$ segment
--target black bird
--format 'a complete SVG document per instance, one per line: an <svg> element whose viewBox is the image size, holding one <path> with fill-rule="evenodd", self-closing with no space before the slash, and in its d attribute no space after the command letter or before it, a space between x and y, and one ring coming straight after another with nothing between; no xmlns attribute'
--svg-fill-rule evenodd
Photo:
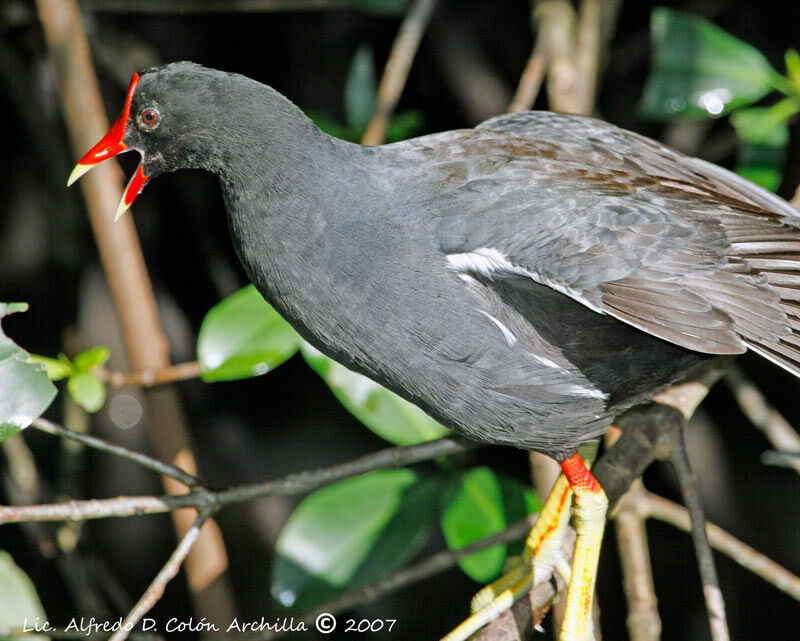
<svg viewBox="0 0 800 641"><path fill-rule="evenodd" d="M528 543L536 569L554 565L554 535L567 524L569 487L575 492L578 541L561 640L583 641L591 635L589 612L606 503L604 493L577 455L577 446L603 433L619 412L645 400L714 355L743 353L749 348L800 377L800 217L788 203L722 168L682 155L654 141L594 119L546 112L532 112L495 117L472 129L450 131L374 148L348 143L321 133L294 104L272 89L246 77L180 62L134 74L122 113L107 134L75 167L69 184L102 160L128 150L139 151L143 160L126 189L117 216L123 214L150 177L186 167L204 168L219 176L236 253L259 291L309 342L328 355L416 403L448 427L475 440L540 451L559 461L565 473ZM477 612L447 638L463 639L536 582L531 569L522 566L477 597Z"/></svg>

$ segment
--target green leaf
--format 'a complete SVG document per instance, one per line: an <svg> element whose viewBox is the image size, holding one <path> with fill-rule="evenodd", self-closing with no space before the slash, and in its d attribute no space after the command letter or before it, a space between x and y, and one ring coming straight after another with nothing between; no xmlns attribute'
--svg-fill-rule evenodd
<svg viewBox="0 0 800 641"><path fill-rule="evenodd" d="M411 138L419 132L423 123L423 117L421 112L417 110L406 110L396 115L391 119L387 130L386 137L387 143L395 142Z"/></svg>
<svg viewBox="0 0 800 641"><path fill-rule="evenodd" d="M198 335L197 352L202 371L202 379L208 382L240 379L261 375L273 369L291 357L298 349L300 337L291 327L263 298L253 286L249 285L228 297L210 310L203 321Z"/></svg>
<svg viewBox="0 0 800 641"><path fill-rule="evenodd" d="M792 88L795 95L800 95L800 53L794 49L788 49L785 54L785 61L788 80Z"/></svg>
<svg viewBox="0 0 800 641"><path fill-rule="evenodd" d="M500 482L503 504L506 521L509 525L529 515L541 511L542 501L536 492L529 486L524 485L515 479L499 473L498 478ZM508 553L517 555L521 553L524 546L525 541L521 540L508 544Z"/></svg>
<svg viewBox="0 0 800 641"><path fill-rule="evenodd" d="M0 327L0 441L18 432L26 427L49 407L57 391L48 378L43 365L32 362L29 354L23 350L4 334ZM0 303L0 318L15 312L27 310L27 303Z"/></svg>
<svg viewBox="0 0 800 641"><path fill-rule="evenodd" d="M777 169L768 167L738 166L735 169L738 174L754 183L766 189L775 192L780 186L783 179L783 172Z"/></svg>
<svg viewBox="0 0 800 641"><path fill-rule="evenodd" d="M0 628L21 629L25 624L28 629L38 626L43 627L47 621L43 607L33 584L25 572L15 564L11 556L6 551L0 551ZM43 634L27 634L2 638L10 641L44 641L49 638Z"/></svg>
<svg viewBox="0 0 800 641"><path fill-rule="evenodd" d="M485 537L503 531L507 524L506 516L504 511L500 481L489 467L476 467L460 476L443 510L441 517L441 526L448 547L453 550L457 550ZM496 544L467 556L459 561L459 567L476 582L484 583L497 577L503 569L508 548L501 544Z"/></svg>
<svg viewBox="0 0 800 641"><path fill-rule="evenodd" d="M376 87L374 75L374 60L371 48L366 45L360 45L354 55L347 74L344 90L344 105L346 121L350 129L354 131L365 131L373 112L376 100Z"/></svg>
<svg viewBox="0 0 800 641"><path fill-rule="evenodd" d="M650 73L639 108L642 116L654 119L669 119L677 117L718 117L735 109L758 101L773 89L786 87L786 80L772 68L766 58L754 47L734 37L705 19L660 7L653 10L651 22L651 34L653 50Z"/></svg>
<svg viewBox="0 0 800 641"><path fill-rule="evenodd" d="M789 140L789 131L785 118L792 114L785 109L776 109L781 103L769 108L750 108L740 110L731 115L730 119L740 139L737 154L737 173L766 188L775 191L780 185L786 160ZM785 103L793 103L793 99L785 99Z"/></svg>
<svg viewBox="0 0 800 641"><path fill-rule="evenodd" d="M83 372L79 372L68 379L67 388L75 402L88 412L93 413L99 410L104 404L106 397L106 389L104 383L95 375Z"/></svg>
<svg viewBox="0 0 800 641"><path fill-rule="evenodd" d="M413 557L427 541L436 518L436 498L440 492L440 481L436 479L421 479L410 469L376 471L341 481L316 491L304 499L293 512L280 535L276 544L277 556L273 569L272 595L284 605L305 609L342 593L384 577Z"/></svg>
<svg viewBox="0 0 800 641"><path fill-rule="evenodd" d="M80 372L88 372L93 368L105 365L109 358L111 353L110 349L106 346L95 346L77 355L73 360L75 368Z"/></svg>
<svg viewBox="0 0 800 641"><path fill-rule="evenodd" d="M409 445L436 439L449 434L448 430L416 406L412 404L368 378L352 371L324 355L304 340L301 344L301 353L310 366L323 378L339 401L357 418L367 427L379 436L396 445Z"/></svg>
<svg viewBox="0 0 800 641"><path fill-rule="evenodd" d="M60 354L58 359L55 359L31 353L30 357L32 362L39 363L44 366L48 377L52 381L59 381L71 375L76 371L75 368L65 355Z"/></svg>
<svg viewBox="0 0 800 641"><path fill-rule="evenodd" d="M357 142L360 138L359 132L351 130L328 116L319 113L307 112L308 117L313 121L315 125L324 132L330 135L340 139L352 142Z"/></svg>

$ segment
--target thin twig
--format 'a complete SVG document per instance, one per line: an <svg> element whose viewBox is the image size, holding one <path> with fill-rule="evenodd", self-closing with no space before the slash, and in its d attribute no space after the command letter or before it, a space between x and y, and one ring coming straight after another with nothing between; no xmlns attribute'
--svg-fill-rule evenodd
<svg viewBox="0 0 800 641"><path fill-rule="evenodd" d="M711 523L706 523L706 533L712 547L728 556L740 565L800 602L800 577L793 574L760 552L740 541L721 528ZM685 508L667 499L646 491L637 501L641 502L640 510L649 518L653 518L668 523L685 532L690 532L690 520L688 512Z"/></svg>
<svg viewBox="0 0 800 641"><path fill-rule="evenodd" d="M0 506L0 524L16 522L43 521L78 521L92 519L162 513L190 507L197 508L207 507L211 504L220 507L261 497L275 495L294 495L304 493L326 484L373 470L398 467L442 456L465 452L477 445L459 437L446 437L431 442L410 446L388 448L339 465L304 472L261 483L244 485L217 491L202 489L179 495L119 497L109 499L76 501L47 505L19 506Z"/></svg>
<svg viewBox="0 0 800 641"><path fill-rule="evenodd" d="M658 612L645 521L636 506L635 496L644 491L641 481L637 479L622 499L615 513L615 518L618 546L622 569L624 588L628 607L627 626L631 641L658 641L661 633L661 620Z"/></svg>
<svg viewBox="0 0 800 641"><path fill-rule="evenodd" d="M583 0L577 21L575 39L575 65L577 69L577 81L574 88L578 104L582 105L582 113L591 114L593 110L596 92L601 42L601 5L600 0Z"/></svg>
<svg viewBox="0 0 800 641"><path fill-rule="evenodd" d="M512 113L530 110L533 106L544 79L546 68L546 58L542 38L537 39L519 82L513 98L507 109L507 113Z"/></svg>
<svg viewBox="0 0 800 641"><path fill-rule="evenodd" d="M166 586L177 574L180 568L199 536L203 525L211 516L214 510L207 508L199 514L192 525L186 532L174 551L136 604L125 617L117 631L110 637L109 641L125 641L133 629L147 612L152 609L164 593Z"/></svg>
<svg viewBox="0 0 800 641"><path fill-rule="evenodd" d="M93 448L134 462L159 474L173 478L191 488L203 485L197 478L174 465L162 462L151 457L105 441L99 438L70 430L43 418L38 418L32 423L32 427L52 435L59 436L73 440Z"/></svg>
<svg viewBox="0 0 800 641"><path fill-rule="evenodd" d="M143 387L150 387L156 385L193 379L201 376L202 370L199 361L191 361L156 369L152 368L130 373L108 370L104 368L98 368L94 371L102 380L115 387L129 385Z"/></svg>
<svg viewBox="0 0 800 641"><path fill-rule="evenodd" d="M644 491L641 479L636 479L619 501L612 516L616 529L618 551L621 563L624 590L628 607L628 614L626 623L631 641L658 641L661 633L661 621L658 611L647 536L644 517L637 508L640 503L635 498ZM621 430L613 425L605 437L605 446L610 447L621 437Z"/></svg>
<svg viewBox="0 0 800 641"><path fill-rule="evenodd" d="M723 597L720 587L716 567L705 529L706 520L701 501L696 488L696 482L689 463L683 432L677 434L671 461L676 472L683 499L690 516L691 534L697 560L709 622L712 641L730 641L730 636Z"/></svg>
<svg viewBox="0 0 800 641"><path fill-rule="evenodd" d="M436 0L415 0L406 14L394 42L381 80L379 85L375 109L362 140L363 145L380 145L385 138L389 120L398 102L423 35L436 5Z"/></svg>
<svg viewBox="0 0 800 641"><path fill-rule="evenodd" d="M767 400L758 388L749 379L740 368L734 366L727 373L725 380L741 410L754 426L761 430L776 449L789 451L800 450L800 436L789 423ZM786 458L786 465L793 468L796 472L800 474L800 459Z"/></svg>

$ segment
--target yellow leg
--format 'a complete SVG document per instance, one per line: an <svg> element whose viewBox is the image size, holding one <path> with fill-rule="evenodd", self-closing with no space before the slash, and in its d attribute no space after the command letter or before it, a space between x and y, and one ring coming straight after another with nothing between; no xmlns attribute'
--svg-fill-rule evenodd
<svg viewBox="0 0 800 641"><path fill-rule="evenodd" d="M473 599L471 605L473 614L445 637L441 641L463 641L507 610L533 586L550 576L553 569L562 561L561 550L564 534L569 521L572 492L566 476L560 475L543 506L539 516L529 535L520 562L506 574L477 593Z"/></svg>
<svg viewBox="0 0 800 641"><path fill-rule="evenodd" d="M559 636L559 641L591 641L593 637L592 606L595 578L604 528L608 502L605 494L579 455L575 454L561 462L563 472L552 489L527 540L520 562L506 574L476 594L472 601L472 615L446 636L441 641L463 641L507 610L532 587L548 577L554 569L564 565L561 553L562 543L570 515L570 504L574 499L574 525L577 535L571 572L569 579L564 620Z"/></svg>
<svg viewBox="0 0 800 641"><path fill-rule="evenodd" d="M568 589L564 619L558 641L589 641L593 639L592 602L599 555L605 524L608 501L604 491L577 454L562 462L561 466L571 485L574 495L574 526L577 535L572 566L572 574Z"/></svg>

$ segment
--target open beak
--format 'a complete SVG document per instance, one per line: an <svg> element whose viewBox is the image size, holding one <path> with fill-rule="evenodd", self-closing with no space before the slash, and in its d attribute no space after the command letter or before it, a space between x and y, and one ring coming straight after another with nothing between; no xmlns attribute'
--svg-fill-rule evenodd
<svg viewBox="0 0 800 641"><path fill-rule="evenodd" d="M130 115L132 98L139 79L139 74L134 73L127 95L125 104L122 111L105 136L82 157L69 176L67 183L68 187L95 166L105 160L130 150L123 141L124 136ZM129 208L138 194L142 191L148 179L144 172L141 162L124 191L115 215L115 221L119 219Z"/></svg>

